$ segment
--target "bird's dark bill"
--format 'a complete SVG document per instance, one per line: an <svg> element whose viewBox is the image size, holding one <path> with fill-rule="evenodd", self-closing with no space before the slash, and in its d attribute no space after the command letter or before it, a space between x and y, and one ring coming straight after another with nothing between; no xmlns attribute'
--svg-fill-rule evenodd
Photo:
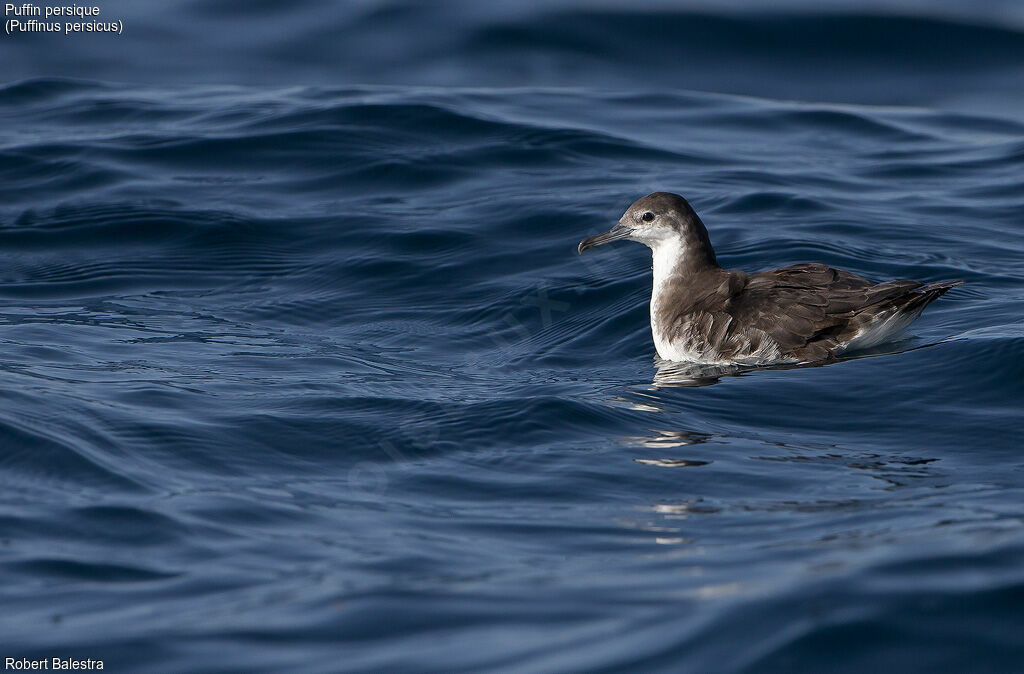
<svg viewBox="0 0 1024 674"><path fill-rule="evenodd" d="M631 232L631 229L620 224L618 224L606 233L585 238L580 243L578 247L578 253L581 253L588 249L596 246L628 237Z"/></svg>

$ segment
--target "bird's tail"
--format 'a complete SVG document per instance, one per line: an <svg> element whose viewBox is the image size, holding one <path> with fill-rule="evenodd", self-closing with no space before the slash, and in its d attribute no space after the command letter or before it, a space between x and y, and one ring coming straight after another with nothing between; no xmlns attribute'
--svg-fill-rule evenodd
<svg viewBox="0 0 1024 674"><path fill-rule="evenodd" d="M912 310L922 309L929 304L953 288L963 284L964 280L955 280L951 281L942 281L928 284L921 287L910 293L905 304L901 309L909 311Z"/></svg>

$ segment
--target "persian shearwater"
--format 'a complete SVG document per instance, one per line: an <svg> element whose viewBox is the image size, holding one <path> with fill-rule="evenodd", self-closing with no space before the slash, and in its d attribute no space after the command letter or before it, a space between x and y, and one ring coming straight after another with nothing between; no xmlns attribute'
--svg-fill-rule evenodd
<svg viewBox="0 0 1024 674"><path fill-rule="evenodd" d="M927 305L963 281L947 281L931 283L903 280L874 283L855 274L818 263L805 263L751 274L719 267L706 228L696 213L683 196L657 191L634 202L610 231L583 239L578 246L579 253L598 245L622 239L642 242L653 251L653 287L650 304L651 329L658 354L663 360L723 364L809 363L831 360L851 349L872 347L890 339L913 322Z"/></svg>

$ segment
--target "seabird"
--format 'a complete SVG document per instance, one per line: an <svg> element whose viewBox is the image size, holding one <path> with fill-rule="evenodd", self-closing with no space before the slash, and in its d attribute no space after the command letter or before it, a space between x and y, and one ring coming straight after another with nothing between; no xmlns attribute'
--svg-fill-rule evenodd
<svg viewBox="0 0 1024 674"><path fill-rule="evenodd" d="M657 191L634 202L610 231L581 240L578 252L622 238L640 242L653 249L653 286L650 305L651 330L658 354L663 360L721 364L805 363L833 360L845 351L871 347L889 340L913 322L927 305L963 281L946 281L931 283L903 280L874 283L855 274L813 262L749 274L719 267L706 228L696 213L683 196Z"/></svg>

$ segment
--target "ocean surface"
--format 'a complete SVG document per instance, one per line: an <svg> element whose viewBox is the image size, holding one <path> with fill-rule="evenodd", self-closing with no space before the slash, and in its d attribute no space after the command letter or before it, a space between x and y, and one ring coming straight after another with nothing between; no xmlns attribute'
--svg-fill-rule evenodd
<svg viewBox="0 0 1024 674"><path fill-rule="evenodd" d="M101 659L114 672L1021 672L1024 662L1024 8L1018 3L778 3L363 3L180 1L103 4L104 16L124 19L123 36L0 35L0 651L0 657ZM827 367L732 371L667 367L655 361L648 320L650 254L629 242L576 255L579 239L608 229L633 200L656 189L683 193L705 219L722 265L751 271L812 260L878 279L966 280L929 308L902 340Z"/></svg>

